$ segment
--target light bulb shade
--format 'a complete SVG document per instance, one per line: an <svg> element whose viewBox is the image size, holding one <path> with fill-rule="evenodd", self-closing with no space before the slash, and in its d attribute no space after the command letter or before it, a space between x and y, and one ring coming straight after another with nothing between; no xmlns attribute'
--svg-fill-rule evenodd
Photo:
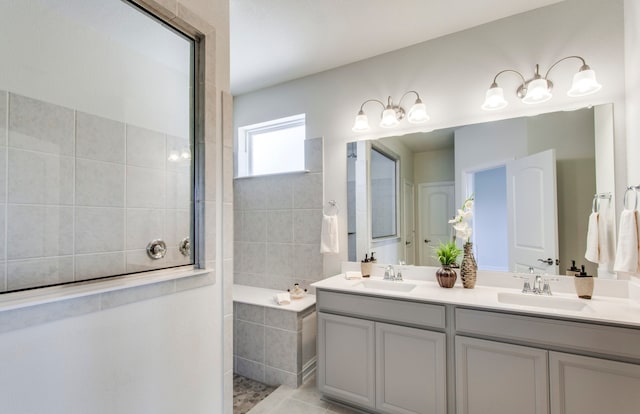
<svg viewBox="0 0 640 414"><path fill-rule="evenodd" d="M525 104L536 104L545 102L551 99L552 95L550 90L548 80L541 78L531 80L527 86L527 90L526 94L522 100Z"/></svg>
<svg viewBox="0 0 640 414"><path fill-rule="evenodd" d="M573 97L578 97L588 95L594 93L598 91L602 88L602 85L598 83L596 79L595 72L590 69L582 70L578 72L574 75L572 84L571 89L567 92L568 96Z"/></svg>
<svg viewBox="0 0 640 414"><path fill-rule="evenodd" d="M363 132L369 130L370 128L367 115L365 115L361 110L357 116L356 116L354 125L352 129L355 132Z"/></svg>
<svg viewBox="0 0 640 414"><path fill-rule="evenodd" d="M382 118L380 122L380 127L387 128L391 128L396 126L400 123L396 115L396 111L394 109L387 107L388 108L384 110L382 114Z"/></svg>
<svg viewBox="0 0 640 414"><path fill-rule="evenodd" d="M416 102L411 108L408 114L408 122L414 124L418 124L427 122L430 118L427 113L426 109L426 105L420 101L416 101Z"/></svg>
<svg viewBox="0 0 640 414"><path fill-rule="evenodd" d="M484 110L498 110L503 108L507 106L508 102L504 99L504 95L503 88L495 86L488 89L486 93L485 101L481 107Z"/></svg>

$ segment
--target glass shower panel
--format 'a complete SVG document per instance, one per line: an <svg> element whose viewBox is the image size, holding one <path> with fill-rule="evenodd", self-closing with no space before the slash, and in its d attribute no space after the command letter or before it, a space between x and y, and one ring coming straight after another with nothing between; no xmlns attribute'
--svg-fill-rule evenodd
<svg viewBox="0 0 640 414"><path fill-rule="evenodd" d="M193 174L194 41L127 2L119 0L31 0L0 2L0 293L163 268L193 264Z"/></svg>

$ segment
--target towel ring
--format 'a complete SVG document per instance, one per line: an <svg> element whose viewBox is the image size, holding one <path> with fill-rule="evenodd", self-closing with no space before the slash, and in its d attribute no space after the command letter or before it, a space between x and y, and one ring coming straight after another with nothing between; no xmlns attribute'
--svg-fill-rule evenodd
<svg viewBox="0 0 640 414"><path fill-rule="evenodd" d="M593 213L598 213L600 208L599 199L596 194L593 199L592 210Z"/></svg>
<svg viewBox="0 0 640 414"><path fill-rule="evenodd" d="M627 209L627 197L629 192L633 191L633 192L635 196L635 201L633 210L637 210L638 206L638 187L640 186L631 186L626 189L626 190L624 194L623 203L624 208Z"/></svg>

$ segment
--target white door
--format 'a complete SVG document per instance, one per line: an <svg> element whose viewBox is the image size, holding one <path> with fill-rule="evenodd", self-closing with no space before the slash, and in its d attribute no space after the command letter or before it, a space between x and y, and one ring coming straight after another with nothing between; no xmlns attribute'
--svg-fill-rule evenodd
<svg viewBox="0 0 640 414"><path fill-rule="evenodd" d="M509 270L526 273L531 266L538 272L553 274L558 274L557 260L558 256L557 202L556 191L556 171L555 150L552 149L506 163L507 188L508 233L509 243Z"/></svg>
<svg viewBox="0 0 640 414"><path fill-rule="evenodd" d="M434 184L424 183L419 185L418 222L419 265L428 266L439 266L439 262L433 256L433 248L438 246L440 242L446 242L450 240L452 227L448 222L455 215L454 196L454 187L453 183L440 183Z"/></svg>
<svg viewBox="0 0 640 414"><path fill-rule="evenodd" d="M403 213L404 221L404 230L405 264L410 265L415 264L415 227L414 212L415 208L414 185L412 182L406 181L404 183L404 209Z"/></svg>

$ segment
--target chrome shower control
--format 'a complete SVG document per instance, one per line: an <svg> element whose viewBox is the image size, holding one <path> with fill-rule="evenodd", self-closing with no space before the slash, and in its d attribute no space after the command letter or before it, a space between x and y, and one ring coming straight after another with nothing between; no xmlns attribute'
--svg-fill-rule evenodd
<svg viewBox="0 0 640 414"><path fill-rule="evenodd" d="M149 257L155 260L165 257L167 249L166 250L166 245L164 241L159 239L157 239L150 242L147 246L147 253Z"/></svg>
<svg viewBox="0 0 640 414"><path fill-rule="evenodd" d="M190 256L190 242L189 237L184 237L179 243L178 247L180 251L183 256Z"/></svg>

